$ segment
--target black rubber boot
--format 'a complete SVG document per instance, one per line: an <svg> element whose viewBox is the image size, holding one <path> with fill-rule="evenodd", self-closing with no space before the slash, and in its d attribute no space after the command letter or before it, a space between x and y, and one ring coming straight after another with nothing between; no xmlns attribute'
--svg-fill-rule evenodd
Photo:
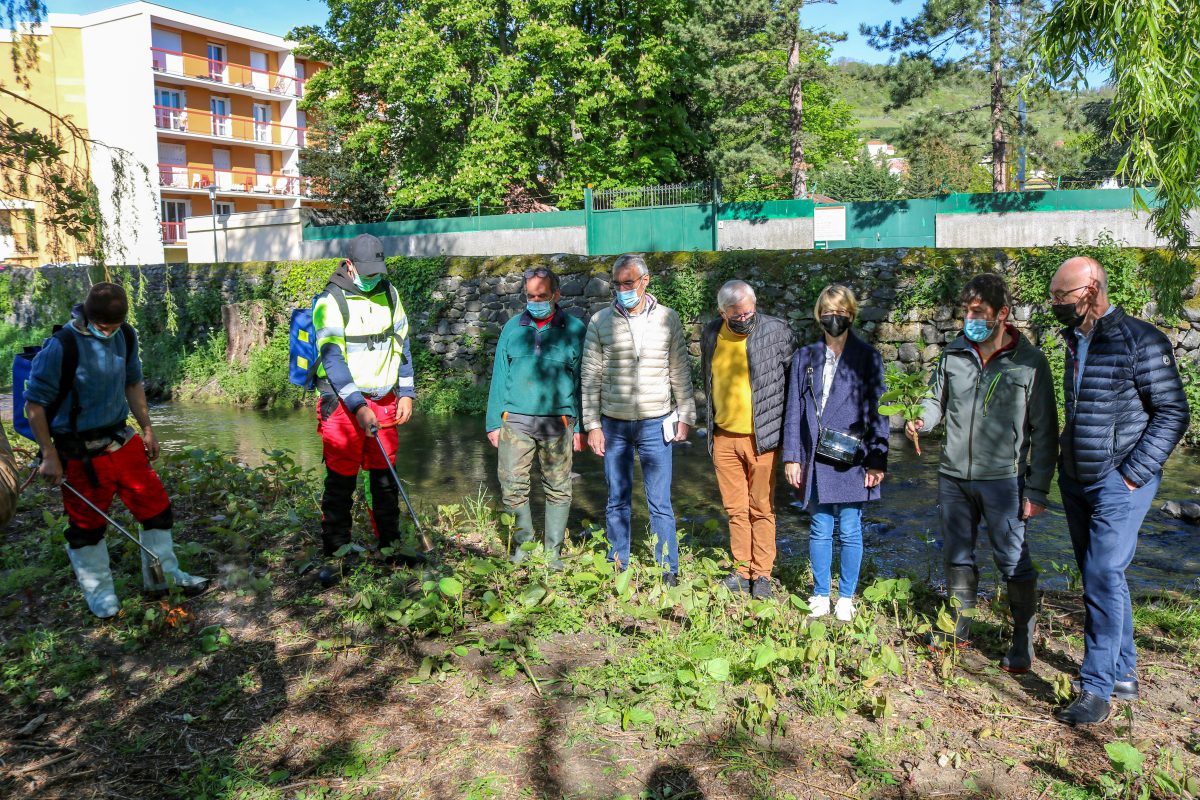
<svg viewBox="0 0 1200 800"><path fill-rule="evenodd" d="M936 628L931 632L929 643L934 646L963 648L970 644L970 633L972 613L976 606L978 591L978 575L973 567L948 567L947 572L947 588L949 597L958 601L950 604L950 614L955 623L955 630L949 633Z"/></svg>
<svg viewBox="0 0 1200 800"><path fill-rule="evenodd" d="M325 557L330 559L342 547L351 542L352 514L353 498L357 482L357 475L342 475L327 469L321 506L322 514L322 544Z"/></svg>
<svg viewBox="0 0 1200 800"><path fill-rule="evenodd" d="M1002 657L1000 664L1001 669L1014 674L1027 673L1031 668L1034 652L1034 640L1036 624L1037 598L1037 582L1035 578L1031 580L1015 582L1010 581L1007 585L1008 597L1013 623L1013 631L1012 644L1006 655Z"/></svg>

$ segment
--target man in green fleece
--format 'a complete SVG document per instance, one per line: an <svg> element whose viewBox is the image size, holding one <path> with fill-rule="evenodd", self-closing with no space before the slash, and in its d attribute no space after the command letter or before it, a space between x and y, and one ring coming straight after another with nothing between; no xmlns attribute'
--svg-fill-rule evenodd
<svg viewBox="0 0 1200 800"><path fill-rule="evenodd" d="M548 561L554 568L561 568L560 554L572 497L571 476L573 453L583 449L583 436L576 425L580 416L580 371L586 324L559 308L559 277L547 267L525 271L526 310L507 321L497 344L485 424L489 441L498 449L498 474L504 507L516 518L514 564L523 561L528 551L520 546L533 540L534 534L529 495L533 461L538 460L546 503L544 545Z"/></svg>
<svg viewBox="0 0 1200 800"><path fill-rule="evenodd" d="M944 420L946 428L939 469L939 501L948 593L958 602L951 612L956 624L953 632L934 631L933 643L964 646L970 639L970 612L976 605L978 582L975 548L980 522L985 520L996 566L1006 584L1014 628L1012 646L999 664L1006 672L1023 673L1031 669L1037 601L1037 576L1026 540L1026 521L1044 511L1058 452L1058 421L1053 381L1046 356L1008 322L1011 302L1002 277L988 273L971 278L959 296L965 312L964 332L945 347L932 378L930 396L923 404L923 420L907 423L906 432L914 441L921 428L931 429Z"/></svg>

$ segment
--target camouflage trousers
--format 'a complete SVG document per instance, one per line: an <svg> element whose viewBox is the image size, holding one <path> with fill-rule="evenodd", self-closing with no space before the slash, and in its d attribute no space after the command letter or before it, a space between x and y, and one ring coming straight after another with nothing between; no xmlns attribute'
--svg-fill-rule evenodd
<svg viewBox="0 0 1200 800"><path fill-rule="evenodd" d="M571 479L573 430L569 426L562 436L548 440L538 440L512 428L505 422L500 429L498 448L498 475L503 505L510 509L524 505L529 501L532 467L536 459L541 475L541 480L547 504L570 504L572 497Z"/></svg>

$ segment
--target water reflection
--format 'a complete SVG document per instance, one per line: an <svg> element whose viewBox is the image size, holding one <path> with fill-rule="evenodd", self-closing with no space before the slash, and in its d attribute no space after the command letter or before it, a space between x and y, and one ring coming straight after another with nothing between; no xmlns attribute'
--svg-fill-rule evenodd
<svg viewBox="0 0 1200 800"><path fill-rule="evenodd" d="M876 560L884 574L905 568L921 575L939 575L941 554L936 515L938 444L931 439L919 458L908 443L896 437L883 502L869 505L865 514L867 554ZM264 462L263 450L288 449L304 467L320 468L320 447L313 410L259 412L214 405L172 403L154 406L151 411L160 440L167 451L199 446L220 450L251 466ZM481 419L460 417L418 417L401 429L398 471L417 507L432 510L437 504L457 502L482 490L497 498L496 453L485 439ZM1200 572L1200 530L1152 509L1143 528L1136 559L1130 570L1131 581L1141 587L1189 585ZM683 531L698 530L709 518L723 519L718 490L704 440L695 437L676 451L674 485L675 508ZM1030 524L1030 544L1035 558L1048 573L1050 561L1074 564L1058 491L1051 492L1051 509ZM601 460L588 452L576 456L572 530L583 520L603 522L606 494ZM777 493L780 561L806 562L808 515L789 506L795 495L780 477ZM1155 506L1168 499L1194 499L1193 488L1200 485L1200 463L1195 450L1179 450L1172 456ZM647 519L639 472L635 484L634 531L644 531ZM980 544L985 582L994 578L984 532ZM1062 577L1047 575L1050 584L1062 586ZM541 502L535 479L535 502Z"/></svg>

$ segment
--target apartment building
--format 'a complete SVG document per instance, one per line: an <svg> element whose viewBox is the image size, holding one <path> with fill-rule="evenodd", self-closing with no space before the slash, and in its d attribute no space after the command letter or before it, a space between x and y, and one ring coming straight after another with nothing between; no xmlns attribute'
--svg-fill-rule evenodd
<svg viewBox="0 0 1200 800"><path fill-rule="evenodd" d="M82 55L83 111L91 138L125 151L146 170L135 175L131 189L114 196L113 188L131 183L103 152L95 152L90 166L106 223L119 234L123 252L113 257L128 263L157 263L186 260L186 217L291 208L306 204L307 186L299 171L300 151L305 141L306 118L299 106L307 79L321 66L295 57L291 43L280 37L148 3L134 2L83 15L49 14L47 29L52 37L75 32Z"/></svg>
<svg viewBox="0 0 1200 800"><path fill-rule="evenodd" d="M12 37L8 29L0 29L0 86L35 100L36 104L5 97L0 101L1 112L24 128L49 133L63 129L56 117L70 120L86 134L87 124L80 36L78 30L63 30L52 35L49 28L29 32L37 41L36 60L31 66L20 61L20 81L11 58ZM76 261L79 256L73 239L55 232L46 225L45 210L37 200L40 182L36 174L13 170L0 175L0 264L35 266L51 261ZM68 166L87 175L87 152L69 148L62 158Z"/></svg>

